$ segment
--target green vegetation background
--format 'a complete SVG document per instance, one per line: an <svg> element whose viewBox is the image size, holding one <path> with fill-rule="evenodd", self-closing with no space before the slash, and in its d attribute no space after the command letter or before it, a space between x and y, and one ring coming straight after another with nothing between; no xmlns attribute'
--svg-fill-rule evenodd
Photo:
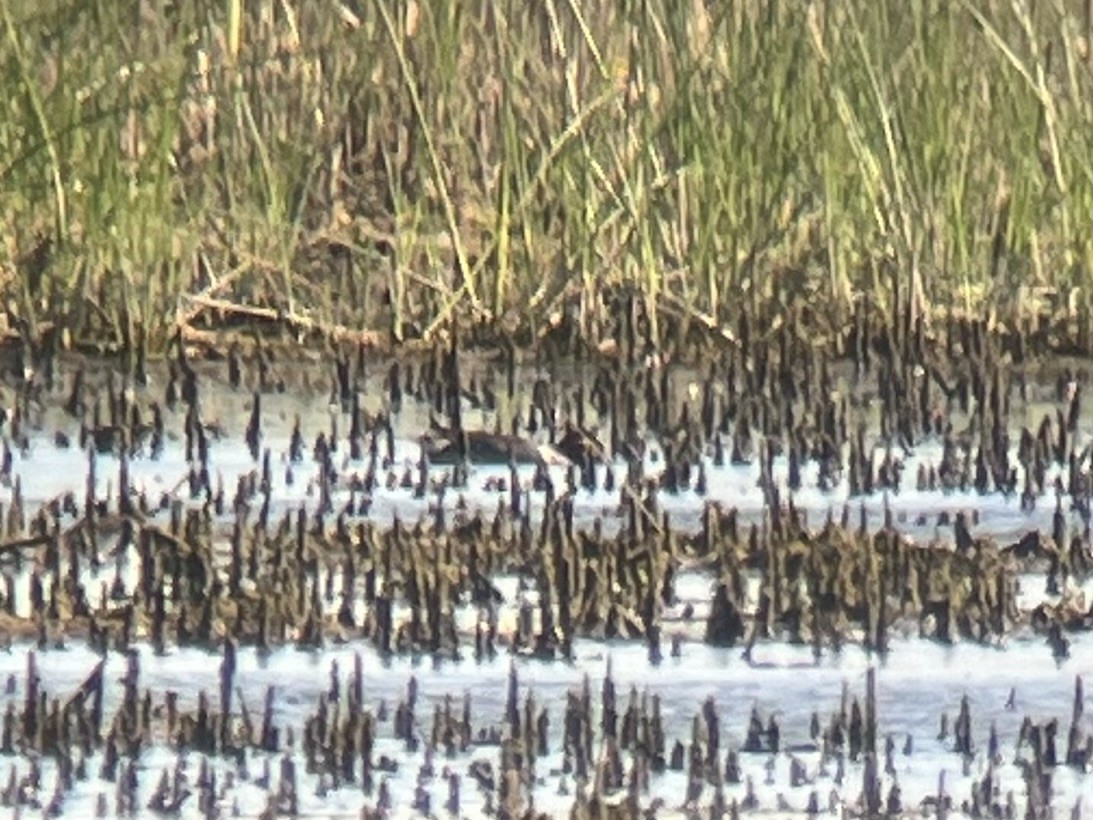
<svg viewBox="0 0 1093 820"><path fill-rule="evenodd" d="M993 312L1002 322L1037 313L1089 315L1093 180L1089 4L1080 0L612 0L307 0L2 1L0 45L0 294L10 327L35 334L44 323L63 324L68 339L128 343L137 331L161 345L177 323L201 324L239 309L266 309L323 327L366 328L403 338L432 333L453 316L533 332L568 311L593 343L602 329L603 284L629 284L642 292L655 316L684 315L716 327L745 309L764 310L804 298L836 322L864 295L882 305L898 286L919 311Z"/></svg>

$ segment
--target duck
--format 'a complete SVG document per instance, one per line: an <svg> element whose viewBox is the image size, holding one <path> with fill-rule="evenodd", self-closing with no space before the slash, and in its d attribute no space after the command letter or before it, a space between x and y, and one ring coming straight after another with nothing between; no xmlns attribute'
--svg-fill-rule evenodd
<svg viewBox="0 0 1093 820"><path fill-rule="evenodd" d="M551 466L568 466L572 462L551 445L539 445L515 435L489 432L484 430L465 430L459 431L441 426L434 420L432 424L433 430L420 438L424 453L430 463L447 465L458 463L464 451L469 463L481 465L533 464L543 468ZM461 435L465 443L465 450L459 446Z"/></svg>

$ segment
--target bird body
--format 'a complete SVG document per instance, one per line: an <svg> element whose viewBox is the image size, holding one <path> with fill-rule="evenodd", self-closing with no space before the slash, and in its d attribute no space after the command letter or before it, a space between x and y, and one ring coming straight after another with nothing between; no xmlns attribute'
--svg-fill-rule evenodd
<svg viewBox="0 0 1093 820"><path fill-rule="evenodd" d="M488 432L483 430L469 430L457 431L440 428L422 438L422 444L426 456L431 464L457 464L464 456L469 463L481 465L533 464L544 467L569 465L569 460L549 445L539 445L515 435Z"/></svg>

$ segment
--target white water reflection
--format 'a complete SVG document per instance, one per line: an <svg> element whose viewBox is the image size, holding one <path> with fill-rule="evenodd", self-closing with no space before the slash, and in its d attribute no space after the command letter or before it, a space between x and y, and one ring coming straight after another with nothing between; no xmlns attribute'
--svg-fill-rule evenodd
<svg viewBox="0 0 1093 820"><path fill-rule="evenodd" d="M1003 651L964 643L949 648L918 640L895 642L883 662L855 648L814 661L809 648L757 644L750 666L737 651L688 644L682 656L651 667L640 644L577 642L572 665L499 657L481 664L400 658L384 662L367 646L334 646L316 653L284 648L262 657L248 648L238 651L237 680L252 716L260 712L267 687L275 686L274 723L299 728L330 684L330 663L338 661L343 694L356 651L363 656L365 702L373 711L383 700L392 711L412 675L418 681L418 729L427 737L434 706L451 694L458 709L463 693L471 694L473 728L497 724L503 716L509 663L516 663L522 701L529 689L550 715L552 755L537 764L536 808L554 816L567 809L571 798L558 797L564 693L590 678L596 714L602 680L609 666L624 711L630 686L659 695L669 749L677 738L689 743L691 720L707 696L717 704L722 730L721 749L740 748L752 707L780 720L783 748L807 743L811 713L818 710L823 726L838 709L845 683L851 696L864 700L865 674L871 663L877 667L878 737L896 740L896 776L908 808L936 792L940 772L958 807L986 771L987 736L993 723L1001 741L1002 763L995 768L1002 796L1011 790L1020 805L1025 791L1014 755L1019 723L1027 716L1039 723L1056 717L1060 724L1059 755L1064 755L1076 674L1093 672L1093 642L1077 642L1068 661L1058 666L1040 643L1011 643ZM833 783L834 763L821 775L818 752L796 751L814 782L793 789L788 776L791 754L784 751L774 759L773 784L767 786L769 754L741 754L743 772L753 778L762 809L775 810L779 793L795 811L802 812L814 788L826 806L829 791L852 804L861 792L862 766L849 763L842 787ZM220 657L188 648L157 656L140 647L140 688L150 688L157 705L169 689L178 693L180 708L193 708L202 689L215 705ZM100 658L82 647L36 654L41 684L52 696L67 697ZM316 798L317 781L299 763L300 813L344 816L371 802L356 784ZM416 787L425 751L410 754L393 736L390 719L381 725L375 755L388 754L400 762L390 784L396 804L406 808ZM967 774L951 740L937 737L941 714L947 712L952 726L962 695L969 698L975 754ZM1059 765L1053 775L1053 805L1064 812L1091 793L1093 775ZM174 767L173 754L160 746L141 755L141 800L147 803L163 766ZM19 647L0 657L0 677L15 676L15 690L0 699L22 705L27 649ZM66 797L65 809L83 815L99 790L107 793L113 806L113 787L93 776ZM120 701L125 658L113 653L107 657L105 707L108 718ZM683 772L654 776L648 800L660 796L677 808L686 783ZM226 810L236 799L245 813L261 811L266 792L250 783L239 783L222 801ZM453 761L438 755L436 768L464 769L473 758L499 762L497 747L481 747ZM483 797L467 778L462 789L464 816L476 816ZM437 777L425 785L439 808L448 795L445 783ZM1082 732L1093 733L1093 709L1088 695ZM254 753L248 765L252 780L261 769L261 754ZM727 799L743 799L744 785L726 787ZM913 753L901 753L907 736L913 737ZM191 753L189 767L196 771L198 755ZM884 775L885 795L894 777ZM52 782L47 762L44 789ZM1015 708L1005 708L1013 689ZM222 771L235 768L221 760ZM713 797L707 786L704 803Z"/></svg>

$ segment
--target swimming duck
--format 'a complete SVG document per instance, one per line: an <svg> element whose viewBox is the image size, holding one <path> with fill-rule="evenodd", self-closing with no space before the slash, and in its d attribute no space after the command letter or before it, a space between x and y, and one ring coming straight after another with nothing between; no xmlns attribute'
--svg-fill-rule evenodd
<svg viewBox="0 0 1093 820"><path fill-rule="evenodd" d="M433 431L422 437L421 442L428 460L435 464L457 464L464 451L470 463L482 465L533 464L541 467L556 466L567 466L570 462L566 457L548 445L537 445L516 435L493 433L482 430L469 430L457 431L442 427L434 422ZM460 448L460 435L464 441L464 448Z"/></svg>

